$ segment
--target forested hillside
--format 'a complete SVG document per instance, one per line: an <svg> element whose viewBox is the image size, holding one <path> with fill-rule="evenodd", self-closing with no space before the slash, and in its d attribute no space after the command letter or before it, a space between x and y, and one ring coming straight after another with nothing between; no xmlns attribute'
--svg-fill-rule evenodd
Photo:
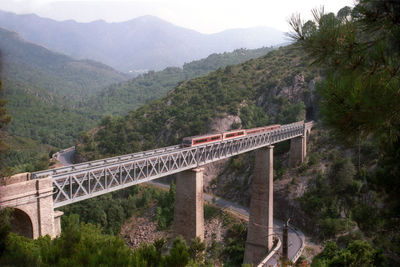
<svg viewBox="0 0 400 267"><path fill-rule="evenodd" d="M125 75L118 72L109 67L97 62L75 60L68 57L48 50L42 47L25 41L15 33L0 28L0 44L2 64L1 76L3 88L0 96L8 101L6 107L13 120L5 129L11 149L5 154L1 154L2 165L14 168L14 172L31 171L47 167L47 159L52 146L61 148L71 146L81 131L87 130L94 125L94 121L88 116L76 110L77 102L110 84L127 79Z"/></svg>
<svg viewBox="0 0 400 267"><path fill-rule="evenodd" d="M71 99L81 99L100 90L110 84L119 82L128 78L124 75L105 65L97 62L85 60L76 60L61 54L55 53L41 46L26 41L19 37L16 33L0 28L0 45L2 56L2 78L20 82L38 87L48 92Z"/></svg>
<svg viewBox="0 0 400 267"><path fill-rule="evenodd" d="M290 21L293 31L292 37L299 49L324 71L326 77L319 86L321 118L324 125L330 130L333 141L347 149L347 153L338 153L339 157L332 157L334 167L328 175L320 175L304 198L305 202L316 218L326 215L345 218L351 223L356 221L356 226L345 235L337 239L338 245L330 243L315 261L315 266L398 266L400 262L400 164L400 93L400 64L400 2L387 0L378 1L370 0L360 0L354 8L344 7L336 14L330 13L326 14L323 9L313 11L313 20L304 23L299 16L293 16ZM372 245L373 249L362 243L353 240L361 238ZM341 225L330 222L328 229L334 229ZM352 155L352 162L345 161L346 155ZM356 252L358 257L348 256Z"/></svg>
<svg viewBox="0 0 400 267"><path fill-rule="evenodd" d="M136 109L145 103L163 97L180 82L204 75L219 68L229 65L235 65L250 59L262 56L273 50L273 48L260 48L251 50L245 49L239 49L232 52L227 52L220 54L213 54L204 59L184 64L183 68L174 67L170 67L158 72L151 71L128 81L113 85L106 88L99 93L91 97L86 101L81 104L82 111L89 114L94 119L100 119L104 114L119 115L125 115L130 111Z"/></svg>
<svg viewBox="0 0 400 267"><path fill-rule="evenodd" d="M221 68L205 76L181 83L176 87L165 97L147 104L135 111L129 113L126 117L120 118L107 117L102 120L96 131L85 134L82 138L83 146L78 149L80 153L85 159L90 159L117 154L126 153L159 146L180 143L182 137L204 133L210 131L210 125L213 120L231 115L240 117L241 123L232 127L242 126L246 128L273 123L286 123L304 119L306 106L302 101L312 97L307 85L314 77L318 77L318 72L307 67L307 62L289 46L269 53L261 58L253 59L238 65ZM307 103L311 109L311 103Z"/></svg>

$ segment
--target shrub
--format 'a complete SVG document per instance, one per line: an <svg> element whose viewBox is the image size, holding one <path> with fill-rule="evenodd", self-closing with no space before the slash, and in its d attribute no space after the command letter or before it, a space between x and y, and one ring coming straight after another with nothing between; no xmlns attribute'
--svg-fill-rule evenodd
<svg viewBox="0 0 400 267"><path fill-rule="evenodd" d="M213 205L204 204L204 218L205 220L209 220L216 217L220 214L220 209L217 207Z"/></svg>

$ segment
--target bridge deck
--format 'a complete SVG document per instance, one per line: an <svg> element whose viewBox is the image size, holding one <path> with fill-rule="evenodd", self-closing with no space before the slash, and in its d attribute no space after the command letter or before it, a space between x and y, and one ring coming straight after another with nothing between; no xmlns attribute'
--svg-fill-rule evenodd
<svg viewBox="0 0 400 267"><path fill-rule="evenodd" d="M127 187L156 179L223 159L300 136L304 135L307 123L300 122L284 125L279 129L258 134L248 135L240 138L232 139L206 145L183 148L179 145L162 148L94 161L84 163L56 169L38 172L31 174L34 179L50 176L52 175L54 191L54 207L58 207L82 200L90 198Z"/></svg>

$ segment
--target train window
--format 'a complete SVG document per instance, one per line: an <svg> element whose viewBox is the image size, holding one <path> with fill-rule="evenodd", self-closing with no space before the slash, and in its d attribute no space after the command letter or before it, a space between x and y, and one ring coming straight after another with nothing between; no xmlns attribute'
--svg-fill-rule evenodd
<svg viewBox="0 0 400 267"><path fill-rule="evenodd" d="M238 132L237 135L243 135L245 133L243 132Z"/></svg>
<svg viewBox="0 0 400 267"><path fill-rule="evenodd" d="M198 139L200 140L196 140L195 143L195 144L202 143L207 141L207 139Z"/></svg>
<svg viewBox="0 0 400 267"><path fill-rule="evenodd" d="M220 138L220 136L215 136L210 139L212 140L219 140Z"/></svg>
<svg viewBox="0 0 400 267"><path fill-rule="evenodd" d="M226 137L233 137L234 135L234 133L230 133L232 134L227 134Z"/></svg>

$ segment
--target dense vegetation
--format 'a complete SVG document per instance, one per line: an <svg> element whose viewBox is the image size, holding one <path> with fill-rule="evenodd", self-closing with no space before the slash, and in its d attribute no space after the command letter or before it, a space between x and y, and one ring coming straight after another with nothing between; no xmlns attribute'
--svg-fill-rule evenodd
<svg viewBox="0 0 400 267"><path fill-rule="evenodd" d="M141 150L159 146L180 143L182 137L206 133L212 120L232 114L240 117L243 127L253 127L270 123L287 123L303 119L305 115L305 106L302 101L306 96L302 93L313 77L317 76L318 72L305 68L304 59L289 47L273 51L258 59L253 59L239 65L221 68L203 77L184 82L177 86L165 97L147 104L123 117L106 117L102 119L98 128L83 135L81 139L82 145L78 146L78 152L86 159L90 159ZM304 77L305 80L294 87L296 77Z"/></svg>
<svg viewBox="0 0 400 267"><path fill-rule="evenodd" d="M0 154L1 156L8 148L5 142L4 141L4 134L2 128L11 122L11 118L7 113L5 106L8 102L5 100L0 98ZM1 177L5 174L5 170L8 166L2 162L0 164L0 177ZM1 97L2 86L2 82L0 79L0 97ZM1 55L0 53L0 57L1 59Z"/></svg>
<svg viewBox="0 0 400 267"><path fill-rule="evenodd" d="M382 266L382 259L379 255L378 251L372 247L368 242L357 240L351 242L344 248L339 248L337 244L332 241L327 243L323 252L317 256L313 260L312 267L333 266Z"/></svg>
<svg viewBox="0 0 400 267"><path fill-rule="evenodd" d="M361 0L353 9L346 7L340 10L337 15L314 11L314 21L302 22L299 17L293 17L291 23L295 31L293 35L301 49L307 53L313 61L324 69L327 78L320 84L322 122L329 127L341 143L354 145L357 157L353 160L357 168L350 161L335 159L331 177L337 186L330 189L322 177L317 180L315 186L304 198L305 204L328 208L325 212L339 212L335 207L341 206L344 211L348 208L346 217L353 219L366 239L375 246L383 250L389 266L398 265L400 250L400 208L399 192L400 184L399 158L400 118L399 99L400 75L399 67L400 53L398 44L400 40L400 3L396 1L384 1ZM376 263L374 259L376 252L368 247L366 243L355 241L346 244L346 249L339 249L333 245L328 245L318 260L319 266L356 265L362 262L363 266L382 265L383 262ZM371 157L371 151L375 157L375 163L364 164L363 157ZM354 250L360 250L359 259L352 259ZM366 142L370 143L369 151L361 151ZM348 202L338 205L338 201Z"/></svg>
<svg viewBox="0 0 400 267"><path fill-rule="evenodd" d="M63 222L67 224L71 216L78 215L81 222L98 225L104 234L118 235L124 222L132 216L139 216L148 209L155 207L155 213L153 219L157 224L159 230L166 230L171 229L173 221L175 193L175 185L172 183L168 192L147 186L135 186L106 195L76 203L66 206L61 209L65 214L62 218ZM231 215L213 205L204 204L204 217L206 221L217 217L221 218L224 225L228 230L225 242L225 244L214 241L206 246L202 249L206 254L195 259L205 259L209 262L215 261L224 262L229 266L239 266L243 261L244 247L247 233L246 227L243 223L233 219ZM193 242L191 246L196 245ZM161 261L158 258L157 262ZM191 253L189 248L189 255Z"/></svg>
<svg viewBox="0 0 400 267"><path fill-rule="evenodd" d="M79 132L83 131L94 125L94 121L76 111L65 101L54 95L32 85L27 85L23 83L9 80L7 78L3 80L4 82L4 90L0 95L8 100L7 108L13 120L5 129L8 144L10 149L5 153L0 154L0 162L9 168L14 173L44 169L48 166L47 162L50 156L51 151L55 152L57 148L64 148L72 145Z"/></svg>
<svg viewBox="0 0 400 267"><path fill-rule="evenodd" d="M20 82L30 86L34 86L47 92L51 92L63 97L79 99L94 93L98 91L107 85L127 79L126 76L101 63L92 61L78 61L61 54L55 53L40 46L24 41L15 33L0 28L0 46L3 54L2 61L3 59L2 79L7 78L11 80Z"/></svg>
<svg viewBox="0 0 400 267"><path fill-rule="evenodd" d="M8 175L13 173L32 172L38 170L46 169L51 166L56 162L49 161L50 155L56 151L54 147L48 145L40 144L40 142L31 139L15 136L11 137L6 134L5 137L5 141L10 149L8 149L0 154L0 165L6 170Z"/></svg>
<svg viewBox="0 0 400 267"><path fill-rule="evenodd" d="M133 186L126 189L115 192L95 198L89 199L83 202L79 202L66 206L61 209L66 215L77 214L82 222L89 223L96 225L100 225L104 233L117 235L121 230L123 223L129 218L134 215L139 215L156 204L155 214L154 219L157 223L160 230L164 230L170 227L173 221L175 192L175 187L172 182L169 192L162 191L148 186Z"/></svg>
<svg viewBox="0 0 400 267"><path fill-rule="evenodd" d="M158 220L159 226L166 226L162 223L167 218L173 216L174 198L175 191L173 185L168 192L145 186L136 186L101 197L80 202L67 206L62 209L65 213L62 218L62 225L63 231L60 237L52 240L48 237L41 237L35 241L10 233L10 217L12 210L3 209L0 213L0 265L24 266L28 263L33 266L68 265L89 265L100 264L106 266L212 266L216 263L224 262L226 266L240 266L243 260L244 246L247 233L245 225L234 218L228 213L212 205L205 205L205 220L219 217L228 231L224 243L214 241L207 246L197 238L191 241L188 245L180 238L173 240L158 239L152 244L144 244L131 252L118 235L123 222L132 215L138 216L144 211L152 207L156 203L157 210L153 219ZM118 257L110 259L112 253L119 253ZM168 224L167 228L171 228L171 223Z"/></svg>
<svg viewBox="0 0 400 267"><path fill-rule="evenodd" d="M120 237L111 235L102 234L101 228L92 224L80 223L77 215L66 216L63 226L63 231L60 237L51 240L49 236L41 237L35 240L29 239L9 232L10 228L9 211L5 209L0 211L0 239L0 265L5 266L95 266L168 266L172 267L181 266L213 266L212 262L204 262L203 256L205 248L204 244L198 239L194 239L188 246L184 240L179 237L174 240L167 254L164 253L166 244L164 239L157 240L152 244L145 244L132 252Z"/></svg>
<svg viewBox="0 0 400 267"><path fill-rule="evenodd" d="M76 110L76 101L96 92L106 85L124 80L126 76L100 63L88 61L78 61L63 55L52 52L40 46L24 41L14 33L0 29L1 62L2 66L1 77L3 89L0 93L0 97L8 100L7 109L13 120L4 130L10 150L0 154L0 163L15 172L32 171L48 167L48 156L53 147L64 147L71 146L81 131L87 130L94 125L94 121L87 116Z"/></svg>
<svg viewBox="0 0 400 267"><path fill-rule="evenodd" d="M33 85L29 85L19 82L12 81L6 78L4 81L5 88L3 96L8 100L8 110L13 119L12 123L7 128L7 133L11 136L17 136L27 138L38 141L42 144L48 144L53 146L62 148L70 146L74 143L74 139L78 136L80 132L84 131L95 124L93 120L78 112L66 101L55 95Z"/></svg>

